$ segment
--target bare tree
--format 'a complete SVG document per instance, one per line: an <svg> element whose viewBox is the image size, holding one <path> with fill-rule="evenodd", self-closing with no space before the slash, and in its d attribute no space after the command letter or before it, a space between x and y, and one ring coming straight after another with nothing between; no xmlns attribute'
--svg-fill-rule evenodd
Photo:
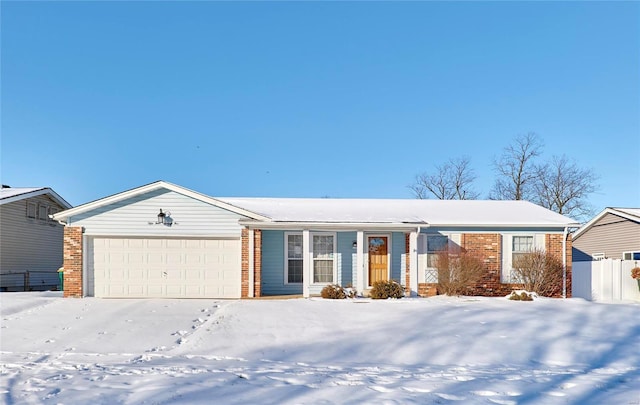
<svg viewBox="0 0 640 405"><path fill-rule="evenodd" d="M533 200L534 194L534 184L537 174L534 159L541 154L542 146L542 141L537 134L530 132L525 135L521 135L516 138L514 143L504 148L503 152L499 159L494 160L494 169L498 176L492 189L490 195L490 199L501 200Z"/></svg>
<svg viewBox="0 0 640 405"><path fill-rule="evenodd" d="M558 213L577 219L583 219L592 216L593 210L586 198L597 189L596 181L599 177L590 169L582 169L564 155L559 157L554 155L550 162L538 167L538 173L535 185L535 203Z"/></svg>
<svg viewBox="0 0 640 405"><path fill-rule="evenodd" d="M436 166L436 170L434 174L423 173L417 176L414 183L409 187L418 199L427 199L432 195L437 198L443 200L456 200L475 199L479 197L479 193L472 189L472 185L476 177L474 171L470 166L470 158L466 157L451 159L442 165Z"/></svg>

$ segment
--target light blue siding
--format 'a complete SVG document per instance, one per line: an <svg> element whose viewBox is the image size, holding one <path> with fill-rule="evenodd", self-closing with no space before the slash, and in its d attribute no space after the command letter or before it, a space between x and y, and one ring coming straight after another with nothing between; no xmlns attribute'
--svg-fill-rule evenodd
<svg viewBox="0 0 640 405"><path fill-rule="evenodd" d="M75 216L69 219L69 225L85 227L85 234L98 235L179 237L197 236L204 237L239 237L241 233L241 226L237 223L243 216L178 193L164 189L160 189L140 195ZM174 223L171 227L148 223L156 221L160 208L165 212L170 212Z"/></svg>
<svg viewBox="0 0 640 405"><path fill-rule="evenodd" d="M391 270L391 278L397 282L401 282L403 273L403 261L402 259L405 254L406 250L405 243L405 234L400 232L394 232L392 235L392 241Z"/></svg>
<svg viewBox="0 0 640 405"><path fill-rule="evenodd" d="M285 284L284 279L285 266L284 249L284 239L285 231L275 230L262 230L262 263L261 286L263 295L275 295L302 294L302 284ZM337 232L336 254L335 257L337 268L337 283L345 286L353 283L353 264L355 254L353 248L353 242L356 238L356 232ZM315 295L320 293L325 284L310 284L310 294ZM302 232L298 230L289 232Z"/></svg>
<svg viewBox="0 0 640 405"><path fill-rule="evenodd" d="M302 294L302 284L285 284L284 279L285 262L284 257L284 231L276 230L262 230L262 253L261 286L263 295L285 295Z"/></svg>

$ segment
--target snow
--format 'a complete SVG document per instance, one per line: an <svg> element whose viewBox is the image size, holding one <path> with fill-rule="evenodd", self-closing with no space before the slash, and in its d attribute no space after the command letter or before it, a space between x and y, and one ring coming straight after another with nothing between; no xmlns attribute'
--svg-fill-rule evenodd
<svg viewBox="0 0 640 405"><path fill-rule="evenodd" d="M524 201L466 200L380 199L261 198L224 197L216 199L240 208L266 216L277 222L320 222L343 223L393 223L428 224L434 226L467 226L471 225L478 226L496 225L509 226L562 226L577 225L573 220L537 205Z"/></svg>
<svg viewBox="0 0 640 405"><path fill-rule="evenodd" d="M62 299L58 292L1 294L0 401L9 404L139 403L160 404L188 403L265 404L345 403L488 404L640 404L640 303L600 304L577 299L538 299L532 302L509 301L505 298L465 297L415 298L379 301L359 298L343 300L303 299L277 300Z"/></svg>

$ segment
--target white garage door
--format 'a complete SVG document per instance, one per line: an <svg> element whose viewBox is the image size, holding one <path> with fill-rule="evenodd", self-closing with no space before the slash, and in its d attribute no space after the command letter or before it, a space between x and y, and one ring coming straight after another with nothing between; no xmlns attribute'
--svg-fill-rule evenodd
<svg viewBox="0 0 640 405"><path fill-rule="evenodd" d="M96 237L89 240L87 259L87 295L99 297L152 297L175 298L239 298L241 293L240 240L236 239L168 239L146 238L104 238Z"/></svg>

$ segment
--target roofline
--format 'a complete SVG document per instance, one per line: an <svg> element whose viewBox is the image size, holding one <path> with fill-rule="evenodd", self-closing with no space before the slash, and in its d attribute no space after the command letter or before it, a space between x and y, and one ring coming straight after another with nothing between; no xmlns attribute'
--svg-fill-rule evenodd
<svg viewBox="0 0 640 405"><path fill-rule="evenodd" d="M469 229L491 227L508 229L523 228L556 228L560 229L569 228L576 228L580 226L580 223L554 224L532 224L528 223L510 224L494 224L490 223L482 224L460 224L432 223L418 222L414 223L382 222L323 222L301 221L273 221L266 223L258 221L244 220L240 220L238 224L252 228L266 229L301 228L313 228L317 229L321 228L344 229L390 228L403 229L430 228L440 227L463 228Z"/></svg>
<svg viewBox="0 0 640 405"><path fill-rule="evenodd" d="M279 222L273 221L269 222L265 222L246 220L240 220L239 224L247 227L251 229L284 229L301 228L324 229L398 229L407 230L419 228L426 228L430 225L426 223L402 223L350 222L317 222L303 221Z"/></svg>
<svg viewBox="0 0 640 405"><path fill-rule="evenodd" d="M73 206L65 200L52 189L48 187L44 187L32 191L19 194L11 197L0 199L0 205L2 205L21 200L28 198L34 197L45 194L49 194L52 198L62 206L69 209Z"/></svg>
<svg viewBox="0 0 640 405"><path fill-rule="evenodd" d="M593 218L589 221L580 227L577 231L573 233L572 238L574 240L584 233L587 229L591 228L594 224L607 214L611 214L615 215L637 222L640 220L640 218L636 216L623 212L615 208L607 207Z"/></svg>
<svg viewBox="0 0 640 405"><path fill-rule="evenodd" d="M239 207L180 186L164 181L158 181L149 184L86 203L70 209L54 214L52 218L58 221L63 221L71 217L111 204L136 196L160 189L166 189L195 199L212 205L256 220L265 221L271 221L270 218Z"/></svg>

